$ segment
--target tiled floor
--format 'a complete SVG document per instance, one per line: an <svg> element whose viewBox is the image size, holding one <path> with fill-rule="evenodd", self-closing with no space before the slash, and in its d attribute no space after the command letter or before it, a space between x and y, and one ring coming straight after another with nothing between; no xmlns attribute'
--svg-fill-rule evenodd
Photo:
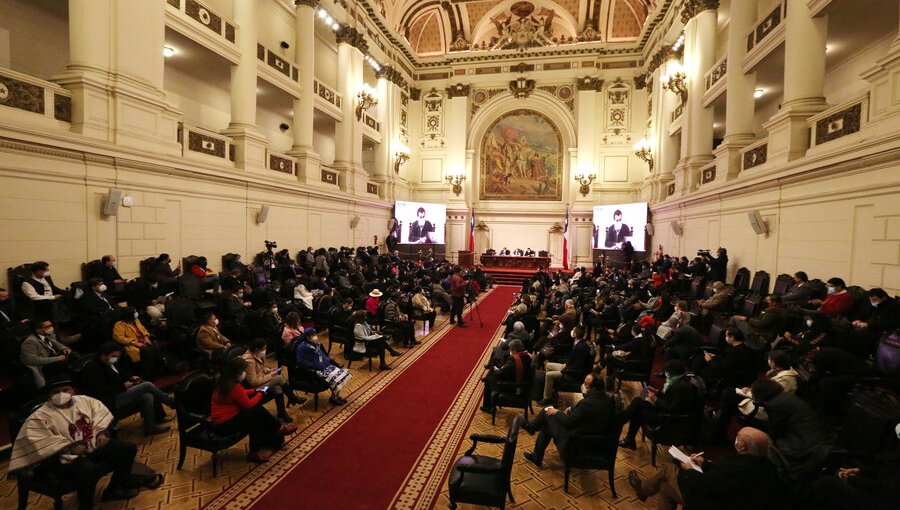
<svg viewBox="0 0 900 510"><path fill-rule="evenodd" d="M184 468L176 470L178 452L176 431L148 438L142 437L140 419L136 416L121 423L122 437L139 445L138 459L166 476L165 483L157 490L143 491L135 498L126 502L103 503L100 507L107 510L156 509L198 509L213 499L225 488L247 473L254 466L245 460L247 441L219 455L225 461L216 478L212 478L210 453L189 449ZM644 503L638 501L627 482L628 471L635 468L647 476L655 470L649 464L649 446L640 447L636 452L619 450L616 474L617 498L613 498L607 485L606 472L574 471L570 479L569 493L564 492L561 463L553 445L548 449L543 469L538 469L523 459L522 454L533 449L534 437L522 432L519 436L518 450L512 473L513 492L516 502L511 508L532 509L638 509L654 508L654 499ZM505 434L512 411L499 410L496 425L491 425L490 415L478 412L468 433L482 433ZM329 408L325 392L318 412L313 411L311 399L300 409L292 407L290 411L300 429L307 426ZM4 478L0 482L0 509L16 508L17 496L16 481ZM368 372L367 365L356 365L352 369L353 377L344 393L350 394L378 372ZM32 494L27 508L52 509L52 500ZM500 448L493 445L479 446L479 453L499 456ZM448 508L446 486L438 498L437 508ZM65 509L77 508L76 498L72 495L65 498ZM469 448L470 443L467 439L461 447L461 452ZM0 471L5 475L5 463L0 465ZM336 359L343 360L336 350ZM98 486L105 487L105 479ZM291 508L303 508L294 504Z"/></svg>

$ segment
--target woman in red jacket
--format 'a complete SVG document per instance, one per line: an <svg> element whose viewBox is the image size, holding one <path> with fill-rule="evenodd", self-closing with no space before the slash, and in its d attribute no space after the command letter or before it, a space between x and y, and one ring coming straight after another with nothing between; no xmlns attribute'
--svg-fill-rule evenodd
<svg viewBox="0 0 900 510"><path fill-rule="evenodd" d="M265 462L271 457L272 452L283 445L284 437L291 434L297 430L297 425L280 423L261 403L264 391L244 388L241 382L246 376L247 362L238 356L227 361L221 372L212 396L210 417L215 431L220 434L227 435L245 431L249 433L249 452L248 459L253 462Z"/></svg>

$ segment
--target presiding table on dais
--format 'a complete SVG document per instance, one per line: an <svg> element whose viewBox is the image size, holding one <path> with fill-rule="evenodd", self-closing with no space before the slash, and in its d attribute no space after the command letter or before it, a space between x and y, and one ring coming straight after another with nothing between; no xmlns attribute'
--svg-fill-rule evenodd
<svg viewBox="0 0 900 510"><path fill-rule="evenodd" d="M549 268L551 263L550 257L524 256L512 256L490 255L482 254L480 258L481 264L485 267L505 268L516 269L532 269Z"/></svg>

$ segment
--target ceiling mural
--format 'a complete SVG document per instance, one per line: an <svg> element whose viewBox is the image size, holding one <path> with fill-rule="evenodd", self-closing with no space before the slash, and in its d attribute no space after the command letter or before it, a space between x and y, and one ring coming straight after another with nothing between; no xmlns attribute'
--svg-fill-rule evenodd
<svg viewBox="0 0 900 510"><path fill-rule="evenodd" d="M435 56L455 52L475 50L515 49L522 50L533 47L542 47L600 41L612 44L630 44L637 41L649 16L656 8L660 0L374 0L390 26L407 40L415 53L421 56Z"/></svg>

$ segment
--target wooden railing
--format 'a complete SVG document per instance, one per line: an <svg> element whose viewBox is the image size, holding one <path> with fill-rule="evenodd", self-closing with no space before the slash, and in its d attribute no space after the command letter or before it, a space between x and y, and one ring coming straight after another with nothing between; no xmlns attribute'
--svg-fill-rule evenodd
<svg viewBox="0 0 900 510"><path fill-rule="evenodd" d="M65 122L72 122L71 93L56 84L5 68L0 68L0 107L6 107Z"/></svg>
<svg viewBox="0 0 900 510"><path fill-rule="evenodd" d="M203 159L211 157L233 162L235 158L234 147L231 138L212 131L187 124L182 122L179 126L177 134L178 141L182 146L182 156L188 158Z"/></svg>
<svg viewBox="0 0 900 510"><path fill-rule="evenodd" d="M705 89L707 91L715 85L720 80L725 77L727 70L727 56L725 56L714 64L710 70L706 73L704 78L705 84Z"/></svg>

